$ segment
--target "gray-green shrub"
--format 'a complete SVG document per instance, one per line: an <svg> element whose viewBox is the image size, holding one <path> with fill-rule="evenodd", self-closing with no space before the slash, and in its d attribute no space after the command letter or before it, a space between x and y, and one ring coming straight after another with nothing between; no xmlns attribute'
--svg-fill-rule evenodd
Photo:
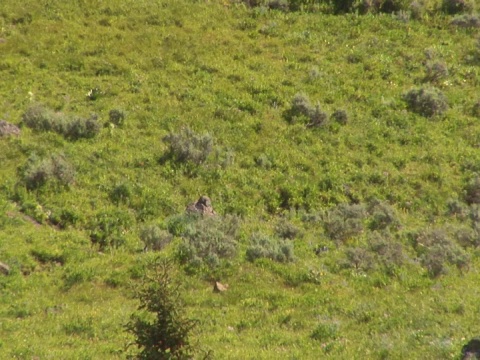
<svg viewBox="0 0 480 360"><path fill-rule="evenodd" d="M431 61L427 63L425 67L426 73L424 80L424 81L433 82L433 83L438 82L441 80L445 79L449 74L448 68L445 62L441 61Z"/></svg>
<svg viewBox="0 0 480 360"><path fill-rule="evenodd" d="M39 103L31 105L22 116L22 123L32 129L39 131L53 131L71 140L76 140L82 138L91 138L98 134L100 130L100 125L96 115L92 115L87 118L80 117L75 115L67 115L55 112Z"/></svg>
<svg viewBox="0 0 480 360"><path fill-rule="evenodd" d="M199 216L190 218L195 220L187 223L180 232L182 240L177 249L177 256L180 262L194 269L206 266L211 269L218 267L221 263L223 259L229 259L234 257L237 252L237 233L240 223L239 217L229 215L224 217L220 216L207 216L203 217Z"/></svg>
<svg viewBox="0 0 480 360"><path fill-rule="evenodd" d="M404 99L406 102L409 109L410 110L426 117L431 117L443 114L448 108L447 98L445 96L441 91L436 88L432 87L427 87L425 88L413 89L404 94Z"/></svg>
<svg viewBox="0 0 480 360"><path fill-rule="evenodd" d="M388 227L399 227L400 223L394 209L388 203L379 201L375 199L369 202L367 211L369 215L369 228L372 230L380 230L384 229Z"/></svg>
<svg viewBox="0 0 480 360"><path fill-rule="evenodd" d="M332 113L331 118L336 122L342 125L346 125L348 122L348 115L346 111L342 109L337 109Z"/></svg>
<svg viewBox="0 0 480 360"><path fill-rule="evenodd" d="M126 117L126 113L122 110L118 109L113 109L109 111L109 122L112 124L116 126L122 127L124 125Z"/></svg>
<svg viewBox="0 0 480 360"><path fill-rule="evenodd" d="M73 184L75 177L75 169L67 160L63 154L55 154L49 157L41 158L34 154L29 157L29 158L26 164L21 169L22 179L28 189L31 190L39 188L46 184L47 182L51 182L57 185L66 186Z"/></svg>
<svg viewBox="0 0 480 360"><path fill-rule="evenodd" d="M291 241L284 239L277 239L261 233L254 233L251 237L251 244L246 251L246 256L247 260L252 262L260 258L266 258L283 263L295 261L294 252L294 247Z"/></svg>
<svg viewBox="0 0 480 360"><path fill-rule="evenodd" d="M179 162L191 162L197 165L204 163L207 159L213 149L213 137L207 133L202 135L196 133L188 127L182 129L177 133L170 133L163 138L163 142L169 146L165 157L168 159L172 159Z"/></svg>
<svg viewBox="0 0 480 360"><path fill-rule="evenodd" d="M140 234L140 238L142 242L143 242L145 246L144 250L150 250L157 251L162 250L165 246L169 244L174 237L167 231L162 229L156 225L148 225L150 226L145 226L141 229Z"/></svg>
<svg viewBox="0 0 480 360"><path fill-rule="evenodd" d="M475 6L475 0L443 0L442 5L442 10L448 14L456 14L460 13L471 12L474 10Z"/></svg>
<svg viewBox="0 0 480 360"><path fill-rule="evenodd" d="M471 180L465 187L465 201L469 204L480 204L480 177L478 176L477 176Z"/></svg>
<svg viewBox="0 0 480 360"><path fill-rule="evenodd" d="M364 229L363 222L366 216L366 210L364 206L360 204L349 204L343 203L338 205L326 213L324 220L324 228L327 235L333 240L337 242L345 242L350 238L363 232Z"/></svg>
<svg viewBox="0 0 480 360"><path fill-rule="evenodd" d="M417 234L415 241L415 247L422 264L433 278L446 273L448 269L447 265L453 265L460 269L467 267L470 259L468 255L454 240L447 230L443 228L437 228L423 231Z"/></svg>
<svg viewBox="0 0 480 360"><path fill-rule="evenodd" d="M286 120L291 124L298 123L306 124L307 127L318 127L326 124L328 120L328 115L323 111L321 109L319 105L312 105L307 95L301 93L297 93L293 98L289 109L286 110L283 115Z"/></svg>
<svg viewBox="0 0 480 360"><path fill-rule="evenodd" d="M276 224L275 229L275 234L280 237L280 238L293 240L294 239L299 235L300 231L300 229L296 226L287 220L283 218Z"/></svg>

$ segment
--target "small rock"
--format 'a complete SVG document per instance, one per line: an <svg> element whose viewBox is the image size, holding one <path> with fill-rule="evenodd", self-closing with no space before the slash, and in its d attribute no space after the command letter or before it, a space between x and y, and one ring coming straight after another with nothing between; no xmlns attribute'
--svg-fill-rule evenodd
<svg viewBox="0 0 480 360"><path fill-rule="evenodd" d="M5 275L9 275L10 271L10 267L8 265L1 262L0 263L0 273L4 274Z"/></svg>
<svg viewBox="0 0 480 360"><path fill-rule="evenodd" d="M215 282L214 286L213 291L218 293L219 292L223 292L227 291L228 287L228 284L222 284L219 282Z"/></svg>
<svg viewBox="0 0 480 360"><path fill-rule="evenodd" d="M196 202L188 205L186 209L187 214L188 213L199 213L203 215L216 215L216 213L213 208L212 205L210 198L207 196L201 196Z"/></svg>

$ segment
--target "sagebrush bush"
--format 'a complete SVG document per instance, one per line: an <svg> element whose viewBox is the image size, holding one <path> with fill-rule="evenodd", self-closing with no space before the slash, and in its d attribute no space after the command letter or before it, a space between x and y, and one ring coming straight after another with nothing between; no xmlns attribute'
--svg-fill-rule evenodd
<svg viewBox="0 0 480 360"><path fill-rule="evenodd" d="M441 61L429 61L431 62L427 62L425 66L426 70L426 74L424 80L425 81L436 83L446 78L449 74L448 68L445 62Z"/></svg>
<svg viewBox="0 0 480 360"><path fill-rule="evenodd" d="M62 121L61 116L53 111L47 108L43 104L37 103L30 106L25 112L22 116L22 123L26 126L32 129L39 131L56 131L59 125Z"/></svg>
<svg viewBox="0 0 480 360"><path fill-rule="evenodd" d="M415 247L422 264L428 271L431 276L434 277L447 273L448 269L447 265L453 265L460 269L467 267L469 262L469 256L454 240L447 230L443 228L434 228L436 229L426 230L421 232L416 236L415 243Z"/></svg>
<svg viewBox="0 0 480 360"><path fill-rule="evenodd" d="M205 162L213 149L213 137L207 133L202 135L196 133L188 127L181 129L179 133L170 133L163 138L163 142L169 146L165 157L180 162L191 162L197 165L199 165Z"/></svg>
<svg viewBox="0 0 480 360"><path fill-rule="evenodd" d="M447 202L447 214L451 216L454 216L460 219L465 219L468 217L469 213L469 209L468 205L464 202L457 199L449 199Z"/></svg>
<svg viewBox="0 0 480 360"><path fill-rule="evenodd" d="M480 100L477 100L472 107L472 115L478 118L480 118Z"/></svg>
<svg viewBox="0 0 480 360"><path fill-rule="evenodd" d="M464 14L456 16L454 19L451 20L450 24L460 27L465 28L480 28L480 18L478 15L472 14Z"/></svg>
<svg viewBox="0 0 480 360"><path fill-rule="evenodd" d="M300 229L296 226L287 220L283 218L276 224L275 229L275 234L279 237L284 239L288 239L292 240L296 238L299 234L300 233Z"/></svg>
<svg viewBox="0 0 480 360"><path fill-rule="evenodd" d="M172 241L173 237L168 231L162 229L158 226L154 225L148 225L150 226L145 226L141 229L140 234L140 238L142 242L143 242L145 246L144 250L150 250L157 251L161 250Z"/></svg>
<svg viewBox="0 0 480 360"><path fill-rule="evenodd" d="M308 127L318 127L326 124L328 120L328 116L325 112L321 110L319 105L313 106L310 102L309 98L305 94L299 93L294 96L292 100L290 108L285 111L283 115L288 122L292 124L296 123L300 123L304 124Z"/></svg>
<svg viewBox="0 0 480 360"><path fill-rule="evenodd" d="M195 321L186 317L186 310L179 287L180 282L175 280L173 264L165 261L158 261L146 271L141 288L137 290L136 297L140 303L136 312L132 314L129 321L124 328L135 337L134 344L139 352L128 358L149 360L156 359L161 360L192 359L195 351L190 341L190 334L196 325Z"/></svg>
<svg viewBox="0 0 480 360"><path fill-rule="evenodd" d="M382 202L378 200L373 200L369 202L367 211L369 215L369 228L372 230L380 230L384 229L388 227L399 227L400 223L394 209L386 202Z"/></svg>
<svg viewBox="0 0 480 360"><path fill-rule="evenodd" d="M75 169L67 160L64 155L57 154L44 158L40 158L34 154L29 157L29 158L26 164L22 167L21 171L22 179L28 190L36 189L44 185L48 182L51 182L57 185L66 186L73 184L75 177Z"/></svg>
<svg viewBox="0 0 480 360"><path fill-rule="evenodd" d="M260 258L266 258L283 263L295 261L293 244L291 241L283 239L277 239L261 233L254 233L251 237L251 244L246 251L246 256L247 260L252 262Z"/></svg>
<svg viewBox="0 0 480 360"><path fill-rule="evenodd" d="M80 117L75 115L66 115L61 113L57 113L40 104L34 104L28 108L26 112L22 116L22 123L28 127L38 131L53 131L71 140L76 140L82 138L91 138L98 134L100 130L100 125L97 116L93 115L87 118Z"/></svg>
<svg viewBox="0 0 480 360"><path fill-rule="evenodd" d="M431 117L443 114L448 108L448 104L447 99L443 93L436 88L432 87L430 88L425 88L413 89L408 92L404 94L404 98L410 110L426 117Z"/></svg>
<svg viewBox="0 0 480 360"><path fill-rule="evenodd" d="M351 204L341 203L326 213L324 220L324 228L327 235L333 240L337 242L345 242L350 238L363 232L364 229L363 222L366 216L366 210L364 205L358 204L349 205Z"/></svg>
<svg viewBox="0 0 480 360"><path fill-rule="evenodd" d="M189 216L187 218L194 219L187 222L179 234L183 239L177 249L177 258L184 264L194 269L206 266L211 269L218 267L223 259L229 259L234 257L237 252L237 232L240 225L239 217L233 216L205 216Z"/></svg>
<svg viewBox="0 0 480 360"><path fill-rule="evenodd" d="M357 269L355 270L367 271L371 270L375 268L375 259L373 254L366 249L361 247L351 247L344 250L346 258L342 264L340 264L344 267Z"/></svg>
<svg viewBox="0 0 480 360"><path fill-rule="evenodd" d="M90 117L86 118L75 116L70 117L67 121L63 123L63 127L59 128L57 132L63 135L68 139L75 140L82 138L91 138L97 135L100 131L100 124L97 115L91 115Z"/></svg>
<svg viewBox="0 0 480 360"><path fill-rule="evenodd" d="M337 109L332 113L331 118L336 122L342 125L346 125L348 122L348 115L346 111L342 109Z"/></svg>
<svg viewBox="0 0 480 360"><path fill-rule="evenodd" d="M465 201L469 204L480 204L480 177L478 176L477 176L471 180L465 187Z"/></svg>
<svg viewBox="0 0 480 360"><path fill-rule="evenodd" d="M469 13L473 11L475 7L475 0L443 0L442 5L442 10L446 12L448 14Z"/></svg>
<svg viewBox="0 0 480 360"><path fill-rule="evenodd" d="M394 274L396 269L402 266L407 259L407 255L405 253L401 244L397 242L392 237L389 232L381 232L375 231L368 234L368 249L375 254L376 262L381 265L386 273L390 275Z"/></svg>
<svg viewBox="0 0 480 360"><path fill-rule="evenodd" d="M123 110L119 109L113 109L109 111L109 122L112 124L116 126L121 127L124 125L126 118L126 114Z"/></svg>

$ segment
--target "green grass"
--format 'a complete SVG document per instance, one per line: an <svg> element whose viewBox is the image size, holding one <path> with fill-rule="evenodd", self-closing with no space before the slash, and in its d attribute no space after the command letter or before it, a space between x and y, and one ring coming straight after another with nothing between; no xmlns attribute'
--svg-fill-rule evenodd
<svg viewBox="0 0 480 360"><path fill-rule="evenodd" d="M450 26L451 17L440 13L405 22L390 14L366 15L271 11L226 1L117 1L103 4L93 1L5 1L0 10L0 118L21 126L22 116L33 104L41 103L60 118L87 118L96 113L102 129L93 138L71 138L22 126L20 137L0 137L0 261L11 267L9 276L0 275L0 358L83 359L125 358L132 336L123 329L138 304L133 291L156 252L144 251L140 234L145 225L164 230L200 195L209 195L219 216L234 215L241 217L234 258L221 260L219 267L184 267L177 261L179 280L189 316L200 322L192 336L201 349L220 359L415 358L455 358L468 340L478 334L478 249L458 240L457 229L469 229L476 245L476 204L467 204L465 194L469 184L479 173L480 126L473 110L479 99L479 29ZM430 276L424 262L425 251L416 241L418 235L433 229L444 229L451 249L461 248L470 258L468 267L459 268L443 259L445 274ZM268 259L247 260L246 253L256 232L280 240L279 223L285 222L299 230L293 242L294 263L278 263ZM42 187L27 187L22 170L32 154L43 160L59 154L75 169L74 180L64 185L50 177ZM169 144L161 139L170 134L181 134L184 128L213 139L213 149L204 162L182 161L168 156ZM322 127L307 127L301 121L292 123L286 116L296 95L301 93L328 115L343 109L349 119L343 125L331 119ZM435 86L447 98L448 110L428 118L410 110L403 96L413 89ZM400 246L406 260L389 271L374 259L385 259L368 248L375 230L387 241ZM353 232L351 218L335 218L343 237L328 232L338 205L357 203L364 209ZM396 221L380 229L374 211L368 209L375 199L387 205ZM359 267L347 256L353 247L371 251L372 269ZM428 65L436 61L446 64L449 72L439 80L430 78ZM160 254L177 260L182 231ZM448 213L448 204L453 198L465 209L466 215ZM229 284L228 291L218 294L212 292L214 279ZM109 116L113 109L125 114L124 122L115 124ZM325 245L329 250L314 252Z"/></svg>

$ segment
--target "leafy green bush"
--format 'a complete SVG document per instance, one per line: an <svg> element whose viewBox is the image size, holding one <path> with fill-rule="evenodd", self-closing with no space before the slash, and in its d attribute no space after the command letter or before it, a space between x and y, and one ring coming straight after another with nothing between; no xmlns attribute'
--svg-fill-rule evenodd
<svg viewBox="0 0 480 360"><path fill-rule="evenodd" d="M177 250L177 256L182 263L187 265L193 269L200 268L206 265L210 270L218 267L221 263L222 259L228 259L234 257L237 252L237 242L236 235L240 224L238 217L232 216L207 216L205 217L196 217L196 220L189 223L180 234L182 241Z"/></svg>
<svg viewBox="0 0 480 360"><path fill-rule="evenodd" d="M433 88L425 88L413 89L408 92L404 95L404 99L407 104L409 109L414 112L427 117L431 117L442 114L448 109L448 105L447 100L443 93L439 89Z"/></svg>
<svg viewBox="0 0 480 360"><path fill-rule="evenodd" d="M66 159L63 155L59 154L52 155L51 157L45 158L40 158L34 154L29 157L29 158L26 164L20 169L21 173L22 179L28 189L31 190L39 188L46 184L47 182L51 182L57 185L66 186L73 184L75 177L75 172L74 168Z"/></svg>
<svg viewBox="0 0 480 360"><path fill-rule="evenodd" d="M65 115L61 113L57 113L47 108L41 104L34 104L28 108L26 112L22 116L22 123L28 127L38 131L52 131L62 135L67 139L76 140L82 138L91 138L98 134L100 130L100 125L97 116L93 115L87 118Z"/></svg>
<svg viewBox="0 0 480 360"><path fill-rule="evenodd" d="M142 287L137 292L136 296L140 303L136 312L132 314L130 319L126 326L126 331L135 336L134 344L140 352L132 356L135 359L143 359L147 360L156 359L179 359L191 359L195 353L190 341L190 334L196 325L195 321L186 317L186 309L181 297L179 286L173 275L173 265L167 261L156 262L144 276Z"/></svg>
<svg viewBox="0 0 480 360"><path fill-rule="evenodd" d="M162 250L165 246L169 244L174 237L166 231L155 225L149 225L151 226L146 226L141 229L140 233L140 237L141 241L145 244L145 250L149 250L148 249L156 251Z"/></svg>
<svg viewBox="0 0 480 360"><path fill-rule="evenodd" d="M163 140L168 146L167 154L165 156L166 159L172 159L179 162L191 162L197 165L199 165L205 162L213 149L213 139L211 135L207 134L199 135L189 128L187 127L181 129L179 133L171 133L164 137Z"/></svg>
<svg viewBox="0 0 480 360"><path fill-rule="evenodd" d="M335 339L338 337L338 325L333 323L319 323L312 333L310 337L315 340L320 341L326 341L330 340Z"/></svg>
<svg viewBox="0 0 480 360"><path fill-rule="evenodd" d="M124 244L126 240L125 237L127 231L134 223L132 216L126 211L118 209L108 210L97 213L90 223L90 238L93 244L98 245L102 250L108 247L118 247Z"/></svg>
<svg viewBox="0 0 480 360"><path fill-rule="evenodd" d="M182 236L187 230L187 228L191 228L197 220L201 219L201 213L189 212L187 213L173 216L167 219L167 229L169 233L175 236Z"/></svg>
<svg viewBox="0 0 480 360"><path fill-rule="evenodd" d="M109 196L112 201L117 204L122 203L126 203L128 204L132 195L132 189L129 183L124 182L117 185L111 190Z"/></svg>
<svg viewBox="0 0 480 360"><path fill-rule="evenodd" d="M251 244L246 251L246 256L247 260L252 262L260 258L267 258L279 262L285 263L294 261L293 243L291 241L283 239L276 239L260 233L254 233L251 238Z"/></svg>

